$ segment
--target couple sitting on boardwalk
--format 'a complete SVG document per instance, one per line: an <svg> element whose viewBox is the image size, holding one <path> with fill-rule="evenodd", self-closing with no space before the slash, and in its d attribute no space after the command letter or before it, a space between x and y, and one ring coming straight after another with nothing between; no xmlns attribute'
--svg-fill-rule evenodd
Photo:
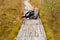
<svg viewBox="0 0 60 40"><path fill-rule="evenodd" d="M31 10L26 13L25 16L21 17L23 18L34 19L38 19L39 15L39 11L38 8L35 8Z"/></svg>

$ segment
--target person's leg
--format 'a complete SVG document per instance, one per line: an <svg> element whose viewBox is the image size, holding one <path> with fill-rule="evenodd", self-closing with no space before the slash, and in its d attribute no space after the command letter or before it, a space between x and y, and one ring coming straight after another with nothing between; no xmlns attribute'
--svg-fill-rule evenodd
<svg viewBox="0 0 60 40"><path fill-rule="evenodd" d="M33 17L35 18L33 19L38 19L38 15L37 15Z"/></svg>
<svg viewBox="0 0 60 40"><path fill-rule="evenodd" d="M27 18L27 16L22 16L22 18Z"/></svg>

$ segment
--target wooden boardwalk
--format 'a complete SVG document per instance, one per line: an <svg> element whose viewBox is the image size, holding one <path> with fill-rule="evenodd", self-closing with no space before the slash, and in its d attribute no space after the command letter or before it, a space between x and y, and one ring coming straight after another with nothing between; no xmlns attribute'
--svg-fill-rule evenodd
<svg viewBox="0 0 60 40"><path fill-rule="evenodd" d="M16 38L16 40L47 40L43 26L41 20L37 19L38 20L31 19L33 20L29 19L25 19L25 20L21 26L21 29L20 29L18 34ZM24 16L26 12L27 12L33 8L31 4L28 2L30 0L24 0L25 9L24 14Z"/></svg>
<svg viewBox="0 0 60 40"><path fill-rule="evenodd" d="M16 40L47 40L43 26L41 22L42 21L38 19L36 20L32 20L26 19L23 23L20 30L19 31L18 35L17 36Z"/></svg>

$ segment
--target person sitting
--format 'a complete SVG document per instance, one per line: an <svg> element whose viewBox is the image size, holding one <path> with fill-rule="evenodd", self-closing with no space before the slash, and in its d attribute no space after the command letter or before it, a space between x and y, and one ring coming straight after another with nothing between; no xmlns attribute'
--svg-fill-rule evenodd
<svg viewBox="0 0 60 40"><path fill-rule="evenodd" d="M29 11L25 14L26 15L21 18L27 18L32 19L34 14L34 10L31 10Z"/></svg>
<svg viewBox="0 0 60 40"><path fill-rule="evenodd" d="M25 14L26 15L21 18L24 18L34 19L38 19L40 16L39 17L39 12L38 8L34 8L34 9L29 11Z"/></svg>
<svg viewBox="0 0 60 40"><path fill-rule="evenodd" d="M38 8L34 8L34 19L39 19L37 18L41 16L39 16L39 12Z"/></svg>

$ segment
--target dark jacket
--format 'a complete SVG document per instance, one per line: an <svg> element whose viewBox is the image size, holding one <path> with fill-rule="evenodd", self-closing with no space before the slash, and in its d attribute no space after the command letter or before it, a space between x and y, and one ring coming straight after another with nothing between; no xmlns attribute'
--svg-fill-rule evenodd
<svg viewBox="0 0 60 40"><path fill-rule="evenodd" d="M34 11L29 11L24 15L28 18L29 18L33 16L34 15Z"/></svg>

